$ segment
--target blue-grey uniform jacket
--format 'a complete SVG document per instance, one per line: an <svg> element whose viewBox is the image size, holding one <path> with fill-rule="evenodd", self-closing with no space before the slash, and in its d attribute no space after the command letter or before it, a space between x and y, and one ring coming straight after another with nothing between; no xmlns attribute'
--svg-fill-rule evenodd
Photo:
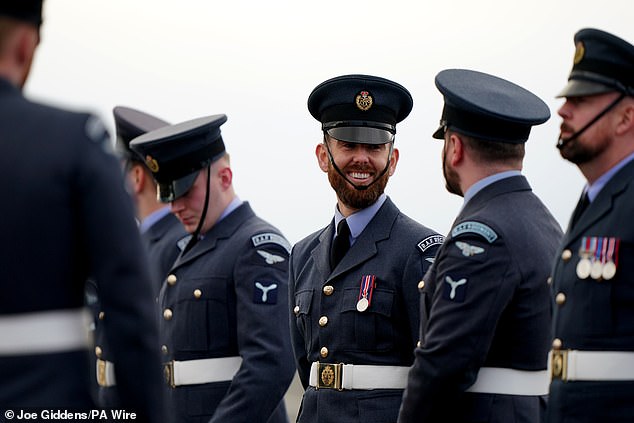
<svg viewBox="0 0 634 423"><path fill-rule="evenodd" d="M194 247L179 256L161 289L159 300L161 311L160 335L164 362L241 356L243 362L232 380L167 388L167 408L174 412L171 420L181 422L195 422L270 423L287 422L283 399L294 373L288 330L287 309L288 243L276 228L256 216L248 203L244 203L211 228Z"/></svg>
<svg viewBox="0 0 634 423"><path fill-rule="evenodd" d="M409 367L413 361L413 351L418 338L419 306L418 284L433 260L437 249L443 240L442 236L408 218L388 198L335 269L331 271L329 261L330 248L334 233L334 223L295 244L291 257L289 290L291 305L291 336L300 379L305 389L298 422L356 422L371 423L396 422L403 389L342 390L319 389L309 386L309 373L312 362ZM357 310L361 282L364 276L374 276L376 282L369 307L363 313Z"/></svg>
<svg viewBox="0 0 634 423"><path fill-rule="evenodd" d="M410 373L398 422L453 422L539 422L545 411L545 398L541 396L527 396L486 393L464 393L473 384L481 367L488 367L535 371L546 370L551 314L548 280L552 258L561 239L561 228L544 205L533 193L525 177L519 175L497 181L484 188L468 201L454 222L450 233L438 254L435 263L425 277L421 292L421 342L415 353L416 359Z"/></svg>
<svg viewBox="0 0 634 423"><path fill-rule="evenodd" d="M157 298L162 283L165 279L171 267L181 251L178 242L188 235L182 225L173 214L168 213L157 221L140 235L146 252L153 286L153 297ZM92 307L95 317L95 330L94 334L95 344L95 359L115 363L111 351L104 328L106 324L107 317L97 301ZM121 404L116 386L104 386L104 375L102 370L101 376L96 373L93 379L96 386L97 405L104 408L120 408ZM94 290L96 299L98 300L98 291L95 285ZM97 377L101 377L102 387L98 383ZM94 280L89 282L94 285Z"/></svg>
<svg viewBox="0 0 634 423"><path fill-rule="evenodd" d="M111 318L106 329L114 358L119 364L117 376L123 406L142 415L141 420L157 421L160 417L160 357L156 350L157 336L154 301L142 247L134 219L132 203L125 190L118 160L107 151L111 148L104 126L97 119L86 114L74 113L30 102L6 80L0 78L0 192L6 204L0 223L3 250L0 256L0 319L24 317L28 313L77 309L84 305L84 285L89 276L107 282L99 286L103 309ZM92 408L89 350L85 349L41 354L0 354L0 407ZM3 343L11 342L4 333L0 335Z"/></svg>
<svg viewBox="0 0 634 423"><path fill-rule="evenodd" d="M634 352L634 160L615 174L591 203L574 226L569 226L557 255L554 268L552 289L553 297L559 300L554 304L553 333L559 348L563 350ZM548 422L634 422L634 380L624 381L565 381L555 378L551 384L548 414ZM618 242L618 251L613 258L617 265L616 272L611 279L578 278L576 268L581 258L583 238L608 240L614 237Z"/></svg>

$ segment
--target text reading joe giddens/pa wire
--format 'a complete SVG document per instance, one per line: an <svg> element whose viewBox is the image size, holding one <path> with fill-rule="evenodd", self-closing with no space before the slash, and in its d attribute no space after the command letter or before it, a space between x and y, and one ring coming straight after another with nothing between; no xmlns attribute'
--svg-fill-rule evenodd
<svg viewBox="0 0 634 423"><path fill-rule="evenodd" d="M133 421L137 420L137 416L135 412L119 409L96 409L77 411L73 411L65 409L43 409L39 410L31 409L16 409L4 409L0 414L0 423L6 423L16 421L28 421L32 422L51 421L65 421L69 422L84 421L95 421L110 422Z"/></svg>

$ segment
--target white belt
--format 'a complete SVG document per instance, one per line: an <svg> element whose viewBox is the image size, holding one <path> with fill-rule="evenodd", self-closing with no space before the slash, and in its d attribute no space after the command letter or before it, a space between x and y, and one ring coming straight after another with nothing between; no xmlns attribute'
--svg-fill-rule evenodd
<svg viewBox="0 0 634 423"><path fill-rule="evenodd" d="M61 352L85 349L89 348L92 342L89 326L91 321L90 314L86 308L67 310L57 310L0 316L0 355L24 355Z"/></svg>
<svg viewBox="0 0 634 423"><path fill-rule="evenodd" d="M97 359L96 364L96 376L98 385L102 387L111 387L116 385L116 382L114 370L114 363L105 360Z"/></svg>
<svg viewBox="0 0 634 423"><path fill-rule="evenodd" d="M182 361L172 361L166 364L164 368L167 382L171 387L226 381L231 381L239 369L242 363L242 358L238 356L230 357L202 359Z"/></svg>
<svg viewBox="0 0 634 423"><path fill-rule="evenodd" d="M518 395L535 396L548 394L549 388L549 375L547 370L539 371L529 371L506 368L482 367L478 373L476 381L466 392L479 393L485 393L509 395Z"/></svg>
<svg viewBox="0 0 634 423"><path fill-rule="evenodd" d="M380 389L405 389L407 382L407 377L410 367L392 366L337 364L332 364L313 362L310 371L309 385L319 389L325 388L341 390L346 389L346 390L359 389L363 390Z"/></svg>
<svg viewBox="0 0 634 423"><path fill-rule="evenodd" d="M552 378L567 381L621 381L634 380L634 352L620 351L589 351L567 350L553 350L551 353L551 360Z"/></svg>

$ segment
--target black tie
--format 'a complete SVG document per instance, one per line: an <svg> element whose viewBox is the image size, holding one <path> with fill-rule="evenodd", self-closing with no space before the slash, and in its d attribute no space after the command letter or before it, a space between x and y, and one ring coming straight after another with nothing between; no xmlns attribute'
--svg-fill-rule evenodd
<svg viewBox="0 0 634 423"><path fill-rule="evenodd" d="M590 201L587 192L584 192L584 193L581 197L573 213L573 215L571 221L571 227L575 225L584 211L585 211L590 203Z"/></svg>
<svg viewBox="0 0 634 423"><path fill-rule="evenodd" d="M349 239L350 231L349 227L345 219L342 219L338 225L337 230L337 234L333 241L331 248L331 269L334 269L349 249L350 245Z"/></svg>

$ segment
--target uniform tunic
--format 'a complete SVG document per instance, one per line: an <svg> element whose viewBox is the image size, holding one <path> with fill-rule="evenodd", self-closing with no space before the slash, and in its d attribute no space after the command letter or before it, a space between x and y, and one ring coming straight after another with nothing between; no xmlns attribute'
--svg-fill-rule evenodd
<svg viewBox="0 0 634 423"><path fill-rule="evenodd" d="M416 356L404 397L399 422L407 423L414 422L539 422L545 407L544 398L537 396L518 396L463 392L474 383L481 367L496 367L533 371L546 370L549 345L550 307L548 280L551 261L561 237L561 229L544 205L532 192L525 178L519 175L503 179L486 186L468 201L458 216L432 267L421 285L421 346L414 351Z"/></svg>
<svg viewBox="0 0 634 423"><path fill-rule="evenodd" d="M157 298L161 285L180 252L179 243L187 235L182 225L174 215L168 212L146 228L142 228L141 239L146 252L153 286L153 297ZM106 336L104 328L107 317L97 301L91 308L95 311L95 344L98 349L99 359L110 362L114 361ZM119 408L121 404L116 387L112 386L107 387L97 386L97 404L104 408ZM95 285L94 290L96 300L98 295L98 291ZM94 285L94 280L89 282ZM96 375L94 380L96 382Z"/></svg>
<svg viewBox="0 0 634 423"><path fill-rule="evenodd" d="M631 161L610 179L573 226L569 226L557 254L554 268L552 290L554 297L559 299L554 306L553 332L562 350L611 351L634 351L634 223L634 161ZM634 422L634 381L567 381L555 380L551 383L548 416L548 422ZM581 279L577 276L576 267L581 258L580 254L584 237L605 238L615 238L619 240L616 275L608 280L588 278Z"/></svg>
<svg viewBox="0 0 634 423"><path fill-rule="evenodd" d="M311 363L315 362L366 365L407 366L412 364L419 322L419 296L417 285L428 268L443 237L408 218L388 198L335 269L331 272L329 258L334 231L334 221L327 227L309 236L295 245L291 257L289 290L291 305L291 336L300 379L305 389L298 422L360 422L369 423L392 422L396 420L403 390L399 389L349 390L316 389L309 386L309 374ZM375 276L376 283L368 309L362 313L356 309L362 276Z"/></svg>
<svg viewBox="0 0 634 423"><path fill-rule="evenodd" d="M160 392L159 357L156 351L157 335L150 281L145 265L141 242L136 232L132 203L125 190L118 160L108 152L110 147L104 127L97 119L86 114L74 113L30 102L23 97L19 90L4 79L0 79L0 191L5 202L0 228L3 239L0 257L0 319L25 313L81 308L84 303L84 285L89 276L105 282L99 287L105 313L112 316L107 329L114 359L120 364L117 376L124 406L155 419L159 416L158 396ZM91 408L89 352L85 350L35 355L0 356L0 406Z"/></svg>
<svg viewBox="0 0 634 423"><path fill-rule="evenodd" d="M172 421L189 422L275 423L288 421L282 400L293 376L292 354L288 334L287 299L288 244L278 230L255 215L248 203L243 204L213 226L195 246L178 258L161 290L159 301L161 316L160 333L164 362L242 356L242 365L232 381L208 383L167 388L167 408L173 411Z"/></svg>

